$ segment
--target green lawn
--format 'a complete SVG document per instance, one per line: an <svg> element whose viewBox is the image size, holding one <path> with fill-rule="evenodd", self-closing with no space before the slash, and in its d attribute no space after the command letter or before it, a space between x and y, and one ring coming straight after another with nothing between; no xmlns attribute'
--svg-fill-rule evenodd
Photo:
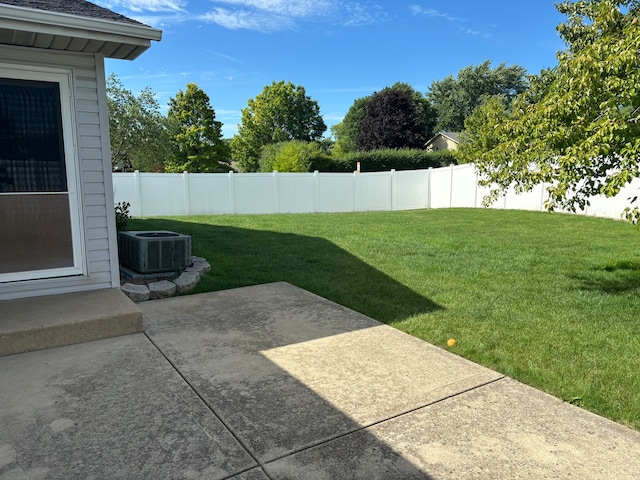
<svg viewBox="0 0 640 480"><path fill-rule="evenodd" d="M616 221L550 213L465 209L423 211L296 215L199 216L132 220L130 230L167 229L193 235L193 253L210 261L213 270L199 283L197 292L216 290L283 280L332 300L390 325L625 425L640 430L640 234L634 226ZM453 349L446 346L448 337L459 341Z"/></svg>

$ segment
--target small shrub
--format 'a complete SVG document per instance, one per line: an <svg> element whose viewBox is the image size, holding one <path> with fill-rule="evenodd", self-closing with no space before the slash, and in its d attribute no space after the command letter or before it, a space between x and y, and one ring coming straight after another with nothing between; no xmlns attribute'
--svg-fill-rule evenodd
<svg viewBox="0 0 640 480"><path fill-rule="evenodd" d="M115 210L116 228L118 232L123 231L127 229L130 218L129 211L130 203L126 202L120 202L115 205Z"/></svg>

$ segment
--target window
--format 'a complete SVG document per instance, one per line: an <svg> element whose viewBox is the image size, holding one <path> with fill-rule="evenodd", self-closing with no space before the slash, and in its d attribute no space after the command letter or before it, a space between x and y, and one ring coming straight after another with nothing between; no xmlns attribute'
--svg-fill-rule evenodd
<svg viewBox="0 0 640 480"><path fill-rule="evenodd" d="M49 71L0 68L0 223L0 282L44 278L82 273L80 218L78 204L72 131L69 75Z"/></svg>
<svg viewBox="0 0 640 480"><path fill-rule="evenodd" d="M63 192L67 190L59 88L57 83L0 78L0 192Z"/></svg>

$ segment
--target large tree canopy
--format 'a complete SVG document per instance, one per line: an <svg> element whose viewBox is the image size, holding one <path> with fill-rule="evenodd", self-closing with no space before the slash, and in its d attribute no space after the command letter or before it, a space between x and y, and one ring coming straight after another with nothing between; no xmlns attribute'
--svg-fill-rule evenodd
<svg viewBox="0 0 640 480"><path fill-rule="evenodd" d="M181 172L186 171L194 173L224 171L230 169L230 152L228 146L222 139L221 129L222 123L215 120L215 110L211 107L208 95L194 83L188 83L186 91L179 91L175 98L171 98L169 104L168 119L172 137L172 150L173 158L167 166L167 171Z"/></svg>
<svg viewBox="0 0 640 480"><path fill-rule="evenodd" d="M432 82L428 92L427 97L436 112L437 118L436 131L448 131L459 132L463 130L465 120L482 101L484 97L498 95L508 100L525 91L527 87L526 72L524 68L516 65L512 66L500 65L492 70L490 61L486 61L479 65L466 67L460 70L456 78L449 76L442 80Z"/></svg>
<svg viewBox="0 0 640 480"><path fill-rule="evenodd" d="M371 97L367 96L362 98L356 99L341 122L331 127L331 131L335 139L334 152L339 155L346 153L356 151L356 139L360 131L360 125L365 113L366 107Z"/></svg>
<svg viewBox="0 0 640 480"><path fill-rule="evenodd" d="M417 114L416 104L410 92L391 88L374 94L366 105L365 112L360 124L360 128L355 144L356 150L365 151L387 148L422 148L428 137L424 126Z"/></svg>
<svg viewBox="0 0 640 480"><path fill-rule="evenodd" d="M635 0L583 0L562 3L556 7L569 19L557 28L569 47L558 55L559 65L533 79L531 91L519 96L508 109L501 111L494 102L486 102L467 122L468 128L459 154L464 158L475 162L480 174L486 178L485 185L494 187L487 201L495 200L501 192L512 186L518 191L527 191L542 182L550 183L548 209L565 208L574 211L589 204L589 197L599 194L614 196L640 172L640 35L639 2ZM636 208L627 210L627 219L637 222L640 212Z"/></svg>
<svg viewBox="0 0 640 480"><path fill-rule="evenodd" d="M156 171L162 168L169 151L169 137L167 130L166 118L160 113L160 108L153 91L147 87L136 97L130 90L126 89L118 77L113 74L107 78L107 100L109 115L109 121L112 165L115 170L122 170L133 169L143 171Z"/></svg>
<svg viewBox="0 0 640 480"><path fill-rule="evenodd" d="M231 141L233 156L241 170L247 172L258 171L261 151L262 147L272 144L291 140L318 141L326 130L326 126L320 114L320 110L316 101L307 96L304 87L295 85L290 82L279 81L265 86L261 94L257 95L255 99L249 99L247 107L242 110L241 123L238 127L238 132Z"/></svg>
<svg viewBox="0 0 640 480"><path fill-rule="evenodd" d="M428 101L423 94L417 91L407 84L402 82L398 82L393 85L371 95L355 100L343 120L332 128L332 132L336 138L335 152L342 154L359 150L369 150L381 148L422 148L427 139L432 136L435 122L435 114Z"/></svg>

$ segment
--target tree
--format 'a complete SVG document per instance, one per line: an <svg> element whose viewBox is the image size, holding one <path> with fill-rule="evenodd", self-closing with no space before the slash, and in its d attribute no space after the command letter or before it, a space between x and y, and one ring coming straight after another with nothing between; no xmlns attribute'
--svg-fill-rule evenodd
<svg viewBox="0 0 640 480"><path fill-rule="evenodd" d="M266 145L292 140L313 141L318 141L326 130L326 126L320 114L320 110L316 101L307 96L304 87L295 85L290 82L279 81L265 86L261 94L257 95L255 99L249 99L247 107L242 110L241 123L238 128L238 132L231 141L233 156L242 171L258 171L261 149Z"/></svg>
<svg viewBox="0 0 640 480"><path fill-rule="evenodd" d="M568 50L558 53L558 66L532 79L532 90L517 97L509 109L489 120L485 130L494 131L488 144L482 140L477 127L469 124L470 133L461 152L464 157L474 160L479 171L485 178L484 184L494 187L486 202L494 201L502 191L512 186L518 191L528 191L541 182L549 183L547 208L564 208L575 211L589 205L589 197L600 194L611 197L640 173L640 44L639 1L583 0L562 3L556 7L569 19L557 28L568 45ZM638 222L640 213L636 207L627 209L626 218ZM482 114L486 114L490 107L487 103Z"/></svg>
<svg viewBox="0 0 640 480"><path fill-rule="evenodd" d="M186 171L196 173L226 171L230 169L230 151L227 143L223 140L221 131L222 123L215 120L215 110L211 107L208 95L194 83L188 83L186 91L179 91L175 98L171 98L169 104L168 118L172 137L171 145L173 158L167 166L167 171L181 172Z"/></svg>
<svg viewBox="0 0 640 480"><path fill-rule="evenodd" d="M362 134L362 140L365 136L382 135L381 127L387 130L386 139L379 148L410 148L414 145L421 149L425 141L432 135L435 122L435 114L428 100L420 93L404 82L397 82L392 87L387 87L380 92L356 100L347 113L342 122L332 127L332 132L336 138L335 153L341 155L357 150L357 139ZM378 111L379 121L368 119L369 127L374 129L363 133L362 123L370 103L379 94L383 98L376 98L376 102L384 103L384 97L389 95L389 101L393 95L397 100L401 98L410 98L410 102L404 104L404 114L399 110L400 105L392 106L392 102L388 102L386 107ZM404 121L411 131L423 137L419 145L409 139L412 135L407 132L403 141L401 132L397 131L392 136L390 129L392 124ZM387 125L383 126L385 117L388 121ZM404 120L399 119L401 115L405 116ZM397 144L401 145L398 147L390 147ZM389 91L397 92L388 94ZM393 139L394 135L399 138Z"/></svg>
<svg viewBox="0 0 640 480"><path fill-rule="evenodd" d="M408 84L403 82L397 82L390 88L392 89L409 94L412 98L412 99L416 113L416 124L419 128L424 130L425 136L430 138L434 132L434 128L436 124L436 113L428 99L420 92L416 90Z"/></svg>
<svg viewBox="0 0 640 480"><path fill-rule="evenodd" d="M507 112L507 107L503 99L498 96L489 96L484 98L482 102L465 121L465 128L460 136L461 142L454 154L454 155L459 164L475 162L477 156L484 152L488 152L494 149L500 142L496 126L505 119Z"/></svg>
<svg viewBox="0 0 640 480"><path fill-rule="evenodd" d="M342 155L356 150L356 139L360 131L360 124L365 114L366 108L371 96L356 99L341 122L333 126L331 130L336 139L334 150L336 155Z"/></svg>
<svg viewBox="0 0 640 480"><path fill-rule="evenodd" d="M270 172L275 170L279 172L308 172L320 165L324 165L330 163L330 157L322 148L319 142L307 142L299 140L293 140L285 142L281 142L263 147L260 160L260 171L265 172Z"/></svg>
<svg viewBox="0 0 640 480"><path fill-rule="evenodd" d="M166 119L160 112L159 105L152 90L148 86L136 97L131 91L126 89L123 84L116 75L112 74L107 78L107 102L109 114L109 122L112 166L114 170L119 169L123 170L132 169L143 171L156 171L162 168L169 155L169 138Z"/></svg>
<svg viewBox="0 0 640 480"><path fill-rule="evenodd" d="M417 115L416 104L411 93L399 89L389 88L373 95L366 106L365 113L360 124L360 130L355 142L356 150L365 151L387 148L419 148L423 146L427 139L424 126Z"/></svg>
<svg viewBox="0 0 640 480"><path fill-rule="evenodd" d="M461 132L464 127L464 121L482 101L485 96L498 95L508 101L527 89L526 69L516 65L507 67L504 63L493 70L491 64L488 60L479 65L465 67L458 72L457 79L449 76L442 80L432 82L428 92L427 97L436 112L437 118L436 131L448 131Z"/></svg>

